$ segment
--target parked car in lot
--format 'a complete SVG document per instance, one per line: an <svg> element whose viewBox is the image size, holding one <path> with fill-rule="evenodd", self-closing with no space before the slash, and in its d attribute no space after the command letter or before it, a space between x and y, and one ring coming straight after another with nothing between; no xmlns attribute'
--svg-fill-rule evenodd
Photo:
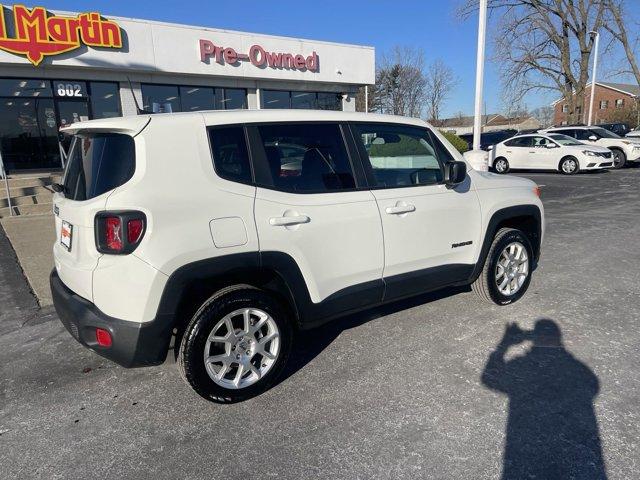
<svg viewBox="0 0 640 480"><path fill-rule="evenodd" d="M222 402L239 401L258 394L273 384L286 363L298 329L307 329L352 312L448 286L470 284L481 298L502 306L514 302L526 292L540 252L543 235L543 209L536 183L518 177L500 177L468 169L460 154L437 131L419 119L330 111L250 110L149 115L78 122L64 129L74 137L62 185L55 185L54 207L57 238L54 246L55 266L50 279L54 305L63 324L78 342L125 367L156 365L165 361L172 340L181 376L205 399Z"/></svg>
<svg viewBox="0 0 640 480"><path fill-rule="evenodd" d="M620 122L615 123L602 123L597 125L597 126L605 129L618 135L622 137L626 136L631 130L630 125L626 123Z"/></svg>
<svg viewBox="0 0 640 480"><path fill-rule="evenodd" d="M511 169L550 170L556 170L564 174L574 174L581 171L609 168L613 166L613 154L609 149L580 142L571 137L560 134L531 134L529 135L519 135L500 143L493 148L490 154L490 166L496 173L506 173Z"/></svg>
<svg viewBox="0 0 640 480"><path fill-rule="evenodd" d="M540 133L547 134L552 134L556 133L566 135L574 138L581 142L608 148L613 154L613 168L622 168L628 162L633 162L640 161L640 140L627 138L623 138L616 134L600 127L592 126L569 126L565 127L555 127L545 130L541 130Z"/></svg>
<svg viewBox="0 0 640 480"><path fill-rule="evenodd" d="M480 148L483 150L488 151L490 147L508 138L512 137L518 133L516 129L508 129L504 130L499 130L482 133L480 137ZM463 134L458 136L466 141L470 150L473 150L473 134Z"/></svg>
<svg viewBox="0 0 640 480"><path fill-rule="evenodd" d="M625 136L625 137L632 138L640 138L640 128L629 131Z"/></svg>

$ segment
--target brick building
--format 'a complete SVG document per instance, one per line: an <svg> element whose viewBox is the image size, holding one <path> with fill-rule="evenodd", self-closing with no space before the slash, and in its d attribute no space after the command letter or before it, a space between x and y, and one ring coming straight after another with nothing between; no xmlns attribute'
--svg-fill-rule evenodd
<svg viewBox="0 0 640 480"><path fill-rule="evenodd" d="M602 82L596 82L593 112L593 124L604 123L610 121L614 121L622 117L620 110L637 110L640 97L640 88L638 85L614 83ZM563 99L559 99L553 103L554 111L554 125L569 124L572 112L568 111L570 107ZM591 84L589 83L586 88L584 98L584 105L578 106L575 115L579 117L581 122L587 123L589 106L591 91Z"/></svg>

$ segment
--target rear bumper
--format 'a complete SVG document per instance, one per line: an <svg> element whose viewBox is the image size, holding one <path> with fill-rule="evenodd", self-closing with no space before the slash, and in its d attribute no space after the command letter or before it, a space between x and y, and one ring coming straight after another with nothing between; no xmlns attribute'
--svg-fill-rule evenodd
<svg viewBox="0 0 640 480"><path fill-rule="evenodd" d="M76 294L63 284L55 269L50 274L50 283L54 305L60 319L64 326L78 342L102 356L127 368L162 364L166 358L172 331L170 318L158 317L150 322L141 323L122 320L111 317L103 313L92 303ZM109 331L112 338L112 345L108 348L102 347L97 344L95 333L95 328L101 328Z"/></svg>

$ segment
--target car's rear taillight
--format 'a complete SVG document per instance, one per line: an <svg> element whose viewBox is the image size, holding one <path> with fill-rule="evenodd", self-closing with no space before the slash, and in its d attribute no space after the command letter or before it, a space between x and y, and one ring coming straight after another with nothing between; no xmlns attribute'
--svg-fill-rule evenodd
<svg viewBox="0 0 640 480"><path fill-rule="evenodd" d="M96 248L100 253L113 254L127 254L132 252L136 249L143 237L146 229L146 217L143 212L135 211L115 211L113 212L101 212L96 215L95 226Z"/></svg>

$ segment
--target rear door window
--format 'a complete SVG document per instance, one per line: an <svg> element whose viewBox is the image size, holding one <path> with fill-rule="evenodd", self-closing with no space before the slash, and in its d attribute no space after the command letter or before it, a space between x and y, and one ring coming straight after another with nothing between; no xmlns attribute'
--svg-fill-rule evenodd
<svg viewBox="0 0 640 480"><path fill-rule="evenodd" d="M351 164L339 125L332 123L313 124L309 123L294 124L262 125L256 126L257 134L258 152L254 152L254 162L260 162L256 167L256 181L258 185L289 192L316 193L354 189L356 186Z"/></svg>
<svg viewBox="0 0 640 480"><path fill-rule="evenodd" d="M506 142L505 143L504 145L508 147L530 147L532 144L532 137L517 137L515 138L510 140Z"/></svg>
<svg viewBox="0 0 640 480"><path fill-rule="evenodd" d="M66 198L79 201L88 200L114 189L130 180L135 171L135 145L132 137L124 134L99 133L95 134L77 134L73 145L64 178L64 188Z"/></svg>

